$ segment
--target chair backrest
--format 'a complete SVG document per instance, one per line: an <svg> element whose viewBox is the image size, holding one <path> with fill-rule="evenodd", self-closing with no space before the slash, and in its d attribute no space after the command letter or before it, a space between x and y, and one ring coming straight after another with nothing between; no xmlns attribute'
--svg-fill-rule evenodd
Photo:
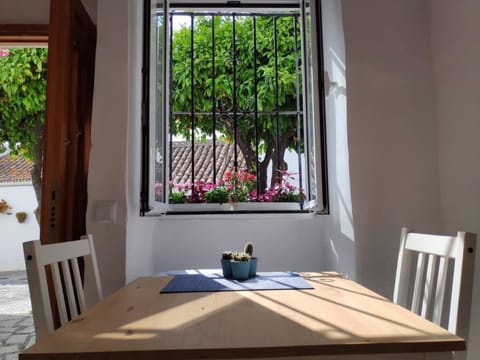
<svg viewBox="0 0 480 360"><path fill-rule="evenodd" d="M54 297L56 301L61 325L65 324L70 320L82 313L89 307L103 298L92 235L87 235L78 240L60 243L42 245L39 240L26 242L23 244L35 328L37 339L55 330L47 280L46 267L48 266L51 270L53 286L55 292ZM78 258L83 258L85 268L83 286L80 272Z"/></svg>
<svg viewBox="0 0 480 360"><path fill-rule="evenodd" d="M458 232L456 236L447 236L424 234L410 232L407 228L402 228L401 235L401 242L398 260L393 301L428 319L439 325L444 324L450 332L457 334L467 340L468 335L472 294L476 237L474 233ZM449 304L449 308L445 315L447 321L443 321L444 304Z"/></svg>

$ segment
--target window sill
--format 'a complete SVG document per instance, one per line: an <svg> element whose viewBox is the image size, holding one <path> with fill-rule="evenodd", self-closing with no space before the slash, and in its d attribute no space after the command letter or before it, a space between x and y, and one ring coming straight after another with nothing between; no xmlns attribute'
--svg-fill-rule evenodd
<svg viewBox="0 0 480 360"><path fill-rule="evenodd" d="M168 220L179 219L183 220L188 219L230 219L255 220L268 218L273 219L279 218L286 219L298 218L305 219L311 219L318 215L328 215L328 211L314 211L301 209L298 203L245 203L225 204L170 204L167 212L157 212L153 211L145 215L148 217L156 217L163 220L168 219Z"/></svg>
<svg viewBox="0 0 480 360"><path fill-rule="evenodd" d="M228 212L195 212L171 212L159 217L159 214L153 214L146 216L162 221L216 221L220 220L224 221L228 220L237 221L263 221L267 220L274 221L276 220L283 221L293 220L298 221L311 221L318 218L315 213L304 211L276 212L247 212L232 211Z"/></svg>
<svg viewBox="0 0 480 360"><path fill-rule="evenodd" d="M212 213L222 213L226 214L245 213L261 213L282 212L280 213L289 212L309 212L301 209L299 203L250 203L247 202L243 203L237 203L229 204L231 203L219 204L212 203L192 204L169 204L169 208L166 214L189 213L193 214Z"/></svg>

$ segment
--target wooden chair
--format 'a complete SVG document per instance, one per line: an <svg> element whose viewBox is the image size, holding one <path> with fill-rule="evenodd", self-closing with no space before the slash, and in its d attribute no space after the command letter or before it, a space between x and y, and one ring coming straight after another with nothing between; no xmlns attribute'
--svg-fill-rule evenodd
<svg viewBox="0 0 480 360"><path fill-rule="evenodd" d="M471 233L458 232L456 236L445 236L415 233L411 232L406 228L402 228L401 235L401 242L398 260L393 300L395 302L428 319L467 340L468 335L473 282L476 235ZM445 304L449 305L449 310L445 313L444 308Z"/></svg>
<svg viewBox="0 0 480 360"><path fill-rule="evenodd" d="M60 243L42 245L39 240L26 242L23 244L35 328L37 339L55 330L46 273L46 266L50 265L58 313L61 325L65 324L70 320L82 313L90 306L103 298L92 235L88 235L79 240ZM85 266L84 287L82 283L78 261L79 257L83 257Z"/></svg>

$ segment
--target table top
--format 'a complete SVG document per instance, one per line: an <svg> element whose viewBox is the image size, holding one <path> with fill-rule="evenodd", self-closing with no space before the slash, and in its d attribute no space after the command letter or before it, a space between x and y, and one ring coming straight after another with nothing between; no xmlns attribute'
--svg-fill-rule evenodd
<svg viewBox="0 0 480 360"><path fill-rule="evenodd" d="M108 297L68 324L42 339L36 344L22 353L19 359L104 359L107 352L116 359L197 358L242 358L303 355L428 352L465 350L464 340L429 322L360 285L335 273L301 273L315 289L301 290L287 290L175 293L159 293L172 277L168 276L139 278Z"/></svg>

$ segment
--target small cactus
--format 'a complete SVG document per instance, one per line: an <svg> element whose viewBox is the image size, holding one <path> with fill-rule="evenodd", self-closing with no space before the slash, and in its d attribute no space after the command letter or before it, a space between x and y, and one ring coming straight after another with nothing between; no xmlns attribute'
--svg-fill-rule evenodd
<svg viewBox="0 0 480 360"><path fill-rule="evenodd" d="M233 258L233 252L231 251L223 251L222 254L222 259L227 260L232 260Z"/></svg>
<svg viewBox="0 0 480 360"><path fill-rule="evenodd" d="M247 244L246 242L244 249L244 253L246 253L252 257L253 257L253 244L252 242L248 242Z"/></svg>
<svg viewBox="0 0 480 360"><path fill-rule="evenodd" d="M236 261L240 261L245 262L250 260L251 258L252 257L248 254L244 252L236 252L234 253L233 254L233 260Z"/></svg>

